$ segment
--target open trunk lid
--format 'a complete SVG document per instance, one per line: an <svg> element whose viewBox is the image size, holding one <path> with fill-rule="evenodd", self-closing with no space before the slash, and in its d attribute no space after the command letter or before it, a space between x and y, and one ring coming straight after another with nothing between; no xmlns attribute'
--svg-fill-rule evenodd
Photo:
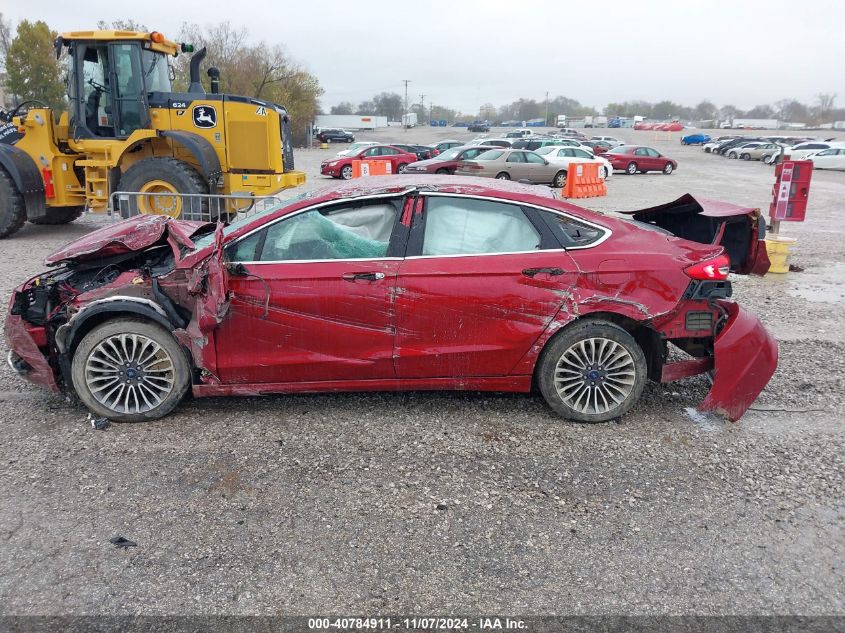
<svg viewBox="0 0 845 633"><path fill-rule="evenodd" d="M726 202L694 197L690 194L685 194L676 200L662 205L634 211L622 211L627 215L632 216L634 220L659 227L678 237L696 242L723 246L731 262L731 273L763 275L768 271L770 264L765 245L765 220L759 208L744 207Z"/></svg>

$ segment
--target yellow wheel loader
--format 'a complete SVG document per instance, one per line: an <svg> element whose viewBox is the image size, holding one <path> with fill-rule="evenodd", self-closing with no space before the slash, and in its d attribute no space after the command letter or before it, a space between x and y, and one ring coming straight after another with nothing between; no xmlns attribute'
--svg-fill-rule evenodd
<svg viewBox="0 0 845 633"><path fill-rule="evenodd" d="M252 98L219 93L219 71L210 67L211 93L206 93L200 81L200 64L205 55L205 48L195 53L190 60L190 87L186 93L172 92L174 74L167 57L193 52L192 46L168 41L160 32L104 31L81 31L62 34L56 41L56 55L67 49L68 111L56 113L40 101L24 102L4 117L5 125L0 125L0 238L10 236L28 220L37 224L62 224L72 221L84 211L106 212L111 193L118 191L141 192L132 196L127 213L183 215L184 197L169 194L223 194L246 198L272 195L283 189L304 184L305 174L295 171L288 114L279 104Z"/></svg>

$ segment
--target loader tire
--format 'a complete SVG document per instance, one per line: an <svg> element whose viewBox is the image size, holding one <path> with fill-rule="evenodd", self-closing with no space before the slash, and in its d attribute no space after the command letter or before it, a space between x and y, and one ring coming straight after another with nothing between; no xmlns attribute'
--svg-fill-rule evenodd
<svg viewBox="0 0 845 633"><path fill-rule="evenodd" d="M0 239L10 236L21 228L24 224L26 220L26 209L23 196L17 188L14 182L5 170L0 167Z"/></svg>
<svg viewBox="0 0 845 633"><path fill-rule="evenodd" d="M151 157L139 161L128 168L119 180L118 191L147 193L147 196L131 196L126 200L119 200L120 216L128 217L140 214L163 215L188 220L217 220L209 216L208 203L207 198L190 198L168 197L168 193L187 194L208 194L208 185L193 167L177 159L170 157Z"/></svg>
<svg viewBox="0 0 845 633"><path fill-rule="evenodd" d="M79 218L85 210L85 205L81 206L69 207L47 208L47 216L30 220L31 223L38 225L61 225L70 223Z"/></svg>

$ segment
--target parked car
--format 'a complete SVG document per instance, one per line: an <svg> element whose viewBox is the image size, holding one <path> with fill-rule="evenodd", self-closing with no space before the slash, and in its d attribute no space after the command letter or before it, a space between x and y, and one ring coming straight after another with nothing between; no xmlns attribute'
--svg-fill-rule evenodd
<svg viewBox="0 0 845 633"><path fill-rule="evenodd" d="M603 155L611 164L614 170L622 170L629 174L644 173L651 171L660 171L668 175L678 168L677 162L663 155L655 149L649 147L632 145L624 145L613 149Z"/></svg>
<svg viewBox="0 0 845 633"><path fill-rule="evenodd" d="M417 160L428 160L434 156L433 149L427 146L412 144L390 143L391 147L396 147L410 153L414 153L417 157Z"/></svg>
<svg viewBox="0 0 845 633"><path fill-rule="evenodd" d="M486 133L490 131L490 127L485 124L478 123L474 123L467 126L469 132Z"/></svg>
<svg viewBox="0 0 845 633"><path fill-rule="evenodd" d="M340 129L324 129L319 132L317 136L318 140L325 143L346 142L351 143L355 141L354 136L348 131Z"/></svg>
<svg viewBox="0 0 845 633"><path fill-rule="evenodd" d="M536 150L543 147L551 145L563 145L568 142L563 139L547 138L541 138L524 138L517 140L512 143L511 148L516 149ZM579 143L576 141L567 141L573 143Z"/></svg>
<svg viewBox="0 0 845 633"><path fill-rule="evenodd" d="M391 164L392 173L404 173L408 165L417 161L417 155L389 145L376 145L363 148L354 154L337 157L333 159L325 160L321 163L320 173L334 178L351 179L353 175L352 160L371 159L388 160Z"/></svg>
<svg viewBox="0 0 845 633"><path fill-rule="evenodd" d="M845 144L829 141L825 142L815 141L804 143L800 143L794 146L785 149L785 154L794 160L800 160L808 158L811 155L823 150L829 149L836 146L841 146L845 147Z"/></svg>
<svg viewBox="0 0 845 633"><path fill-rule="evenodd" d="M505 134L505 138L510 139L523 139L527 137L531 137L535 135L533 131L528 129L511 130Z"/></svg>
<svg viewBox="0 0 845 633"><path fill-rule="evenodd" d="M569 164L573 162L580 163L597 163L600 165L599 170L599 176L604 179L610 178L613 170L611 163L605 158L600 156L596 156L589 152L579 148L548 146L535 151L536 153L544 158L551 163L566 167L568 175ZM565 185L566 177L565 175L561 186Z"/></svg>
<svg viewBox="0 0 845 633"><path fill-rule="evenodd" d="M682 136L680 140L682 145L703 145L710 142L711 138L709 135L701 133L695 133Z"/></svg>
<svg viewBox="0 0 845 633"><path fill-rule="evenodd" d="M494 139L481 139L473 142L473 144L495 147L510 148L512 144L512 139L504 139L496 138Z"/></svg>
<svg viewBox="0 0 845 633"><path fill-rule="evenodd" d="M506 149L492 149L479 155L475 159L458 163L455 174L499 179L504 180L527 181L534 184L549 184L557 188L562 188L566 180L566 170L557 165L551 163L533 151Z"/></svg>
<svg viewBox="0 0 845 633"><path fill-rule="evenodd" d="M840 147L833 147L810 155L806 158L813 162L814 169L845 170L845 145L840 144Z"/></svg>
<svg viewBox="0 0 845 633"><path fill-rule="evenodd" d="M738 159L742 154L747 153L754 149L763 145L771 145L765 141L751 141L753 142L741 143L733 146L724 153L725 156L730 159Z"/></svg>
<svg viewBox="0 0 845 633"><path fill-rule="evenodd" d="M374 146L379 145L379 143L370 141L359 141L353 143L348 147L341 151L337 152L336 156L344 156L354 154L361 150L361 149Z"/></svg>
<svg viewBox="0 0 845 633"><path fill-rule="evenodd" d="M433 155L436 155L443 152L446 150L465 145L465 142L456 140L445 140L429 146L433 149L438 153Z"/></svg>
<svg viewBox="0 0 845 633"><path fill-rule="evenodd" d="M609 136L593 136L588 140L604 142L612 147L616 147L624 144L624 142L615 137Z"/></svg>
<svg viewBox="0 0 845 633"><path fill-rule="evenodd" d="M706 142L703 146L703 151L706 153L710 153L720 145L728 141L737 138L736 136L721 136Z"/></svg>
<svg viewBox="0 0 845 633"><path fill-rule="evenodd" d="M732 149L729 153L736 153L741 160L761 160L768 163L773 156L777 156L781 152L781 148L778 144L769 142L755 142ZM737 156L730 156L729 157L734 158Z"/></svg>
<svg viewBox="0 0 845 633"><path fill-rule="evenodd" d="M602 154L608 151L614 147L604 141L587 140L582 142L581 145L590 150L596 155Z"/></svg>
<svg viewBox="0 0 845 633"><path fill-rule="evenodd" d="M407 166L406 173L411 174L423 173L432 174L454 174L459 162L463 160L470 160L475 158L479 155L490 150L490 146L462 146L447 150L429 160L420 161Z"/></svg>
<svg viewBox="0 0 845 633"><path fill-rule="evenodd" d="M107 225L58 250L47 259L51 268L14 289L5 324L10 366L21 376L52 391L75 393L95 417L137 423L167 416L190 390L195 397L326 391L461 390L528 392L535 386L554 413L573 420L596 423L619 418L636 406L647 380L666 382L709 371L713 384L698 409L740 418L770 379L777 366L778 345L756 316L732 301L728 271L747 272L766 257L757 225L764 221L756 211L684 197L672 203L613 218L557 199L551 190L478 179L454 179L430 184L418 175L341 184L287 200L227 226L142 215ZM403 210L416 199L419 221L407 223ZM692 359L674 360L669 345L691 354ZM707 223L677 221L683 215L708 218Z"/></svg>
<svg viewBox="0 0 845 633"><path fill-rule="evenodd" d="M757 137L736 137L738 138L729 139L718 145L711 153L722 155L726 155L730 150L738 145L745 144L751 142L763 142L764 139Z"/></svg>

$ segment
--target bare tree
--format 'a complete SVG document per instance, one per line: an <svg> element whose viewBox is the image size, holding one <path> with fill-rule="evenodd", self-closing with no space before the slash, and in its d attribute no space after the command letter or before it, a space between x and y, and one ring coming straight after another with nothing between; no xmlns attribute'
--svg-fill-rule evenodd
<svg viewBox="0 0 845 633"><path fill-rule="evenodd" d="M817 110L819 117L822 121L827 118L831 110L833 110L834 105L837 94L830 94L820 93L816 95Z"/></svg>

